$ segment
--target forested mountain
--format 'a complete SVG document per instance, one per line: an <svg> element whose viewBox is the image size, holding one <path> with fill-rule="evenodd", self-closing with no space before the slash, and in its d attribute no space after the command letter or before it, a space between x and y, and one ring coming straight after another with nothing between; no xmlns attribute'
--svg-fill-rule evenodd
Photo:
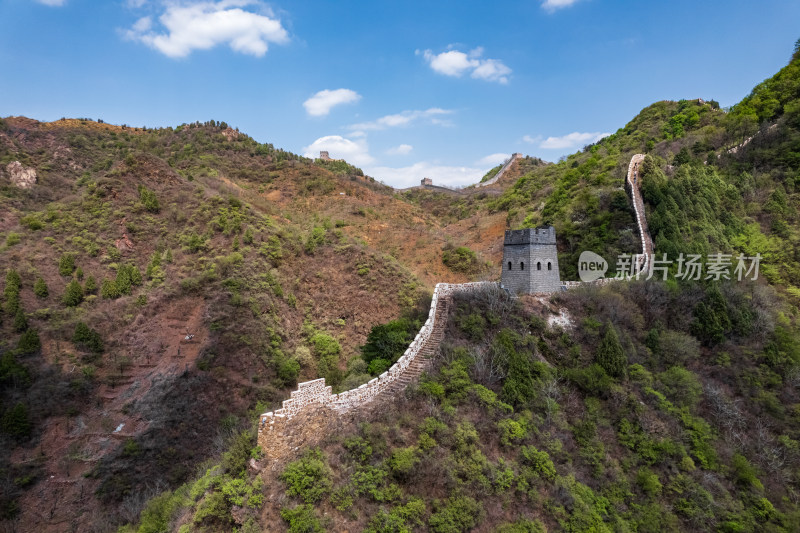
<svg viewBox="0 0 800 533"><path fill-rule="evenodd" d="M612 135L552 165L525 159L505 186L452 194L422 190L396 192L343 162L314 161L262 144L218 121L161 129L128 128L80 118L44 123L16 116L0 120L0 267L3 289L0 328L0 522L8 531L506 531L800 531L800 315L800 53L790 63L730 110L702 100L656 102ZM303 450L290 462L270 464L255 445L255 418L285 400L298 381L322 377L337 390L350 389L380 373L401 353L423 321L434 283L498 278L504 229L552 224L557 230L562 280L576 280L579 253L591 249L609 260L613 276L616 256L639 252L636 221L624 183L629 160L645 152L641 188L657 256L729 254L761 257L758 280L676 280L642 280L569 290L546 299L511 300L500 290L456 298L449 312L447 332L432 370L391 405Z"/></svg>

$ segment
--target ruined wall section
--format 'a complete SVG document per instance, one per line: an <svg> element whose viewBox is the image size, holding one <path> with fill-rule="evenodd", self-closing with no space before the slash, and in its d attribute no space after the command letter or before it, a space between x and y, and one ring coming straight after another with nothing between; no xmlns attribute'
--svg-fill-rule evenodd
<svg viewBox="0 0 800 533"><path fill-rule="evenodd" d="M436 284L427 320L401 358L386 372L357 388L334 394L323 378L301 383L278 410L262 414L259 421L258 442L270 460L285 457L305 444L317 441L340 425L358 414L358 410L380 396L390 392L393 384L402 378L407 378L413 373L412 366L424 348L436 348L429 345L434 342L438 345L438 339L432 338L435 330L443 331L446 321L446 302L455 293L477 291L496 284L489 282L460 284Z"/></svg>

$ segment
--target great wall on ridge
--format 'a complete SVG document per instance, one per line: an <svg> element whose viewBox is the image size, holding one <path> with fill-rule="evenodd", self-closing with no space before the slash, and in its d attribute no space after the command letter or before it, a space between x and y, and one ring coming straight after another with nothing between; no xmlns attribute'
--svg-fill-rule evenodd
<svg viewBox="0 0 800 533"><path fill-rule="evenodd" d="M289 399L283 401L280 409L262 414L259 418L258 429L258 443L269 462L287 458L303 445L316 443L325 435L335 430L341 424L358 416L361 409L375 401L389 399L415 381L427 367L437 352L444 333L451 300L454 294L474 292L497 286L495 282L475 282L460 284L439 283L435 287L427 320L403 355L389 370L357 388L334 394L323 378L300 383ZM646 155L637 153L630 160L626 177L626 185L630 190L643 250L637 261L640 266L639 271L646 271L650 256L653 252L653 242L648 232L643 202L640 191L640 167ZM497 180L502 172L519 159L515 153L493 179L480 185L487 185ZM581 286L582 282L562 282L563 289ZM596 281L602 283L609 280L602 278Z"/></svg>

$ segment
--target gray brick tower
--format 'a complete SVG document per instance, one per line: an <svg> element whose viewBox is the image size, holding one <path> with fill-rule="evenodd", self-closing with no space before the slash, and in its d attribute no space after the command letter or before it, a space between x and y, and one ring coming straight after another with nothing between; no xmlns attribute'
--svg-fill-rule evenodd
<svg viewBox="0 0 800 533"><path fill-rule="evenodd" d="M556 245L555 229L551 226L540 228L528 228L520 230L509 230L505 231L504 248L501 281L503 287L509 290L513 294L549 293L561 290L561 286Z"/></svg>

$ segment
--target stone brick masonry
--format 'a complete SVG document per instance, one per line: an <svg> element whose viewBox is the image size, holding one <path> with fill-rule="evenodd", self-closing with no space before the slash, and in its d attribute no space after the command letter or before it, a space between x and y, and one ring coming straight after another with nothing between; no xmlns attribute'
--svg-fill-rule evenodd
<svg viewBox="0 0 800 533"><path fill-rule="evenodd" d="M314 443L333 431L344 422L358 416L359 409L378 398L390 398L405 387L420 375L437 349L443 335L447 317L448 304L453 293L480 290L495 284L487 282L460 284L437 284L432 300L428 319L402 357L386 372L357 388L334 394L323 378L301 383L277 411L262 414L259 421L258 442L270 462L287 457L302 446Z"/></svg>

